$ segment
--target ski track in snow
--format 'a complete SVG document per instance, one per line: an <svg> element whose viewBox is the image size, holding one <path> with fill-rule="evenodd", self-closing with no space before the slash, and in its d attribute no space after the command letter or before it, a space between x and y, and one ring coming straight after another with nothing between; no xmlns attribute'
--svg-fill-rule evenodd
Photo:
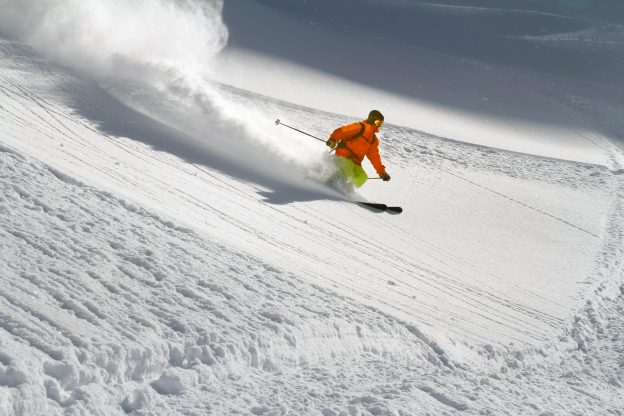
<svg viewBox="0 0 624 416"><path fill-rule="evenodd" d="M330 238L332 242L326 257L318 257L312 249L304 257L312 261L302 272L315 280L322 279L328 281L328 286L337 286L367 300L373 305L401 312L403 317L428 322L447 319L449 331L476 341L483 340L483 334L457 326L458 322L472 326L468 314L480 320L476 325L482 332L499 334L516 342L524 342L528 339L544 340L562 322L562 317L530 307L519 306L498 292L486 293L492 302L482 303L483 286L458 279L457 272L466 273L456 268L451 272L443 268L435 270L422 258L415 261L405 247L393 247L393 256L389 257L382 268L376 260L378 248L370 236L357 230L358 226L322 217L314 210L297 206L288 213L280 207L267 204L252 208L258 222L265 220L270 226L258 227L250 233L250 225L242 221L240 213L228 207L223 208L202 196L217 191L221 198L230 197L236 205L235 210L243 208L236 202L242 193L253 203L259 202L253 194L256 190L247 186L228 183L215 172L184 163L178 159L165 155L155 156L150 149L127 140L105 136L92 126L87 126L74 115L60 113L42 97L21 87L14 81L8 80L5 84L14 87L13 95L18 98L16 104L25 107L22 97L35 102L36 106L28 108L32 115L30 122L36 121L62 134L62 142L52 143L60 148L59 157L67 159L70 166L84 167L103 177L96 182L109 187L112 180L116 189L126 191L128 196L139 190L156 206L160 205L162 189L170 190L183 204L171 214L184 217L194 210L198 216L214 215L221 219L219 224L208 223L208 228L216 226L223 230L219 235L232 234L232 229L239 231L231 242L241 243L239 238L248 239L250 235L269 243L274 251L281 249L289 255L305 252L298 242L281 238L281 232L275 233L272 229L283 230L307 241L305 246ZM355 246L347 258L353 255L369 272L354 279L346 274L338 280L318 271L318 264L323 263L331 270L345 269L344 256L335 259L331 246L348 248L349 244ZM126 176L118 159L129 165L137 163L145 166L144 175ZM391 292L399 299L394 305L374 294L381 283L385 292ZM441 311L438 303L452 297L456 298L457 309ZM428 247L423 253L437 260L451 253L444 250L431 254ZM299 213L318 220L302 229ZM96 140L84 142L79 130L96 133ZM380 229L397 225L378 217L375 225ZM36 152L49 151L48 144L38 141L33 143ZM356 207L345 207L349 216L362 215L361 210ZM71 88L64 80L52 79L65 89ZM407 233L401 241L407 243L413 239L414 233ZM389 275L401 288L386 285ZM81 159L86 154L95 154L102 159ZM195 180L194 187L182 188L189 179ZM153 175L164 168L168 170L169 175ZM230 196L232 188L239 192ZM102 111L117 111L105 107ZM66 151L70 146L78 151ZM413 303L414 296L418 297L419 302ZM428 289L425 297L422 289Z"/></svg>
<svg viewBox="0 0 624 416"><path fill-rule="evenodd" d="M153 133L96 86L87 84L32 55L28 48L1 41L0 91L2 192L0 198L0 254L5 270L0 297L0 413L31 414L295 414L511 414L621 414L624 377L620 366L623 297L617 290L621 275L623 181L602 167L518 154L438 138L387 124L381 148L392 168L394 192L401 192L409 206L401 217L379 215L345 203L316 200L273 205L259 197L267 190L128 138L112 135L71 108L71 97L79 96L107 120L115 119L142 138ZM325 136L327 128L350 120L224 87L233 99L282 115ZM520 250L492 265L486 258L505 256L506 236L521 231ZM396 198L397 194L374 184L370 189L382 198ZM546 263L548 250L565 264ZM484 211L493 206L514 219L516 228L496 210ZM489 227L471 227L475 221L488 221ZM530 247L540 237L545 245Z"/></svg>

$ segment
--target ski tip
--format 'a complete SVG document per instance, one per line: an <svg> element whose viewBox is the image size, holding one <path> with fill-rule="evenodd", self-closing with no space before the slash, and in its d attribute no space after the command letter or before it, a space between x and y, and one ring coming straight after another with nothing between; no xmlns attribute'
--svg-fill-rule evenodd
<svg viewBox="0 0 624 416"><path fill-rule="evenodd" d="M386 208L386 212L393 214L399 214L403 212L403 211L402 207L394 206L390 206Z"/></svg>

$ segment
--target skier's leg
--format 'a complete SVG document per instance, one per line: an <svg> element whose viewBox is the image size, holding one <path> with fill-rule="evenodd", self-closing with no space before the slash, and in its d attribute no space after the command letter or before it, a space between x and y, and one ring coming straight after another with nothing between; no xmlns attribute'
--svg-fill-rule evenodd
<svg viewBox="0 0 624 416"><path fill-rule="evenodd" d="M342 165L342 161L345 159L340 157L335 157L334 162L335 169L333 173L329 178L328 181L330 184L334 184L340 181L342 181L346 180L346 176Z"/></svg>
<svg viewBox="0 0 624 416"><path fill-rule="evenodd" d="M351 181L354 185L357 188L361 187L368 179L368 177L366 173L363 168L359 165L354 164L353 175Z"/></svg>
<svg viewBox="0 0 624 416"><path fill-rule="evenodd" d="M341 158L338 163L339 163L339 168L341 175L352 183L355 187L359 188L366 182L368 178L363 168L359 165L355 164L352 160L345 158Z"/></svg>

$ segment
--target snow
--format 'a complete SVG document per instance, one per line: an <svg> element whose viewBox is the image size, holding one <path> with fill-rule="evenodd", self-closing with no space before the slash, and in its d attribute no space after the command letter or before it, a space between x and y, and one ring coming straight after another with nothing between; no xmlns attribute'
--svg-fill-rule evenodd
<svg viewBox="0 0 624 416"><path fill-rule="evenodd" d="M140 15L120 2L98 3L105 11L117 10L137 24L135 36L148 44L162 40L163 63L141 54L133 62L88 61L77 40L68 56L19 25L19 12L1 20L0 29L32 46L4 37L0 41L0 264L0 415L95 414L405 415L410 414L621 414L623 408L622 335L624 327L624 185L616 87L606 99L607 80L589 95L585 79L558 79L555 87L539 68L512 70L500 62L488 63L496 75L474 111L474 91L487 81L475 70L442 95L462 92L456 103L438 105L413 91L385 109L387 121L381 132L381 152L393 181L371 181L354 197L404 206L402 215L379 213L348 202L346 196L324 185L332 164L321 144L274 124L275 117L324 138L338 125L357 120L371 101L394 102L398 82L361 103L349 102L372 92L369 87L346 81L321 54L316 64L297 63L306 72L268 72L277 61L263 50L244 50L246 36L282 40L271 47L289 46L278 29L288 28L292 43L315 34L315 24L302 28L296 14L254 2L225 3L222 23L218 1L197 15L180 6L168 21L168 3L154 1L151 15L171 26L163 33L142 27ZM191 35L212 40L205 52L218 82L205 80L193 61L167 47L177 40L175 27L188 19ZM75 15L97 20L101 13L66 2L47 2L39 8L10 4L34 19L49 5L66 6ZM322 21L326 40L341 48L359 44L358 35ZM104 43L103 55L131 56L133 44ZM425 67L454 61L456 57L434 57L426 47L418 52ZM323 106L314 98L323 82L339 98ZM527 128L518 136L507 112L519 111ZM240 69L251 55L263 56L253 75ZM387 43L387 54L406 60L397 44ZM244 28L236 20L252 12L259 17ZM110 22L88 32L97 38L107 35ZM216 57L222 39L227 24L231 43ZM65 20L51 19L37 31L50 30ZM262 22L273 24L273 31L259 30ZM279 78L289 89L273 88ZM550 35L533 41L556 42ZM508 103L508 95L525 98ZM419 116L406 118L417 107Z"/></svg>
<svg viewBox="0 0 624 416"><path fill-rule="evenodd" d="M595 67L587 68L587 59L582 55L567 53L555 48L536 51L532 40L515 41L507 31L516 28L518 36L534 34L533 26L565 30L572 19L585 28L588 23L582 20L556 17L540 23L538 17L512 11L493 14L487 9L472 18L432 11L414 1L417 11L401 9L394 11L384 3L381 7L367 6L356 0L342 1L339 6L328 0L317 0L311 3L283 1L229 2L224 5L224 20L232 29L229 44L215 60L215 78L238 87L288 101L351 116L368 114L370 101L393 117L389 121L443 137L521 152L594 163L606 164L601 146L604 139L568 108L557 101L543 99L544 85L566 78L549 76L554 67L565 76L578 75L591 84L604 81L600 71L608 71L615 65L611 56L603 54L604 63L594 56ZM545 70L544 75L524 71L525 65L532 69ZM621 81L612 81L611 86L621 85ZM512 69L496 65L514 65Z"/></svg>
<svg viewBox="0 0 624 416"><path fill-rule="evenodd" d="M272 414L297 413L394 414L399 411L438 412L455 409L476 413L504 408L511 412L581 409L621 409L621 382L617 358L624 294L602 304L599 318L590 302L578 315L570 329L535 350L523 348L499 349L490 345L471 345L481 360L469 364L433 340L426 330L318 286L258 258L211 241L193 231L179 227L131 203L66 178L38 162L5 150L2 154L2 255L7 267L2 292L2 403L8 414L61 414L68 411L92 414L220 414L235 413ZM559 398L551 403L542 391ZM579 390L586 398L584 403L577 402ZM504 386L514 386L509 394Z"/></svg>

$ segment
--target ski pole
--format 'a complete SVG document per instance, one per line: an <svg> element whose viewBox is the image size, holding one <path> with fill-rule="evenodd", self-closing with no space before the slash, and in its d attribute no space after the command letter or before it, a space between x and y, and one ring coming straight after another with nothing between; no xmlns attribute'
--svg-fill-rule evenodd
<svg viewBox="0 0 624 416"><path fill-rule="evenodd" d="M275 123L277 125L282 125L296 131L313 138L317 140L321 141L325 143L327 141L317 137L298 129L283 123L278 119L277 119Z"/></svg>

